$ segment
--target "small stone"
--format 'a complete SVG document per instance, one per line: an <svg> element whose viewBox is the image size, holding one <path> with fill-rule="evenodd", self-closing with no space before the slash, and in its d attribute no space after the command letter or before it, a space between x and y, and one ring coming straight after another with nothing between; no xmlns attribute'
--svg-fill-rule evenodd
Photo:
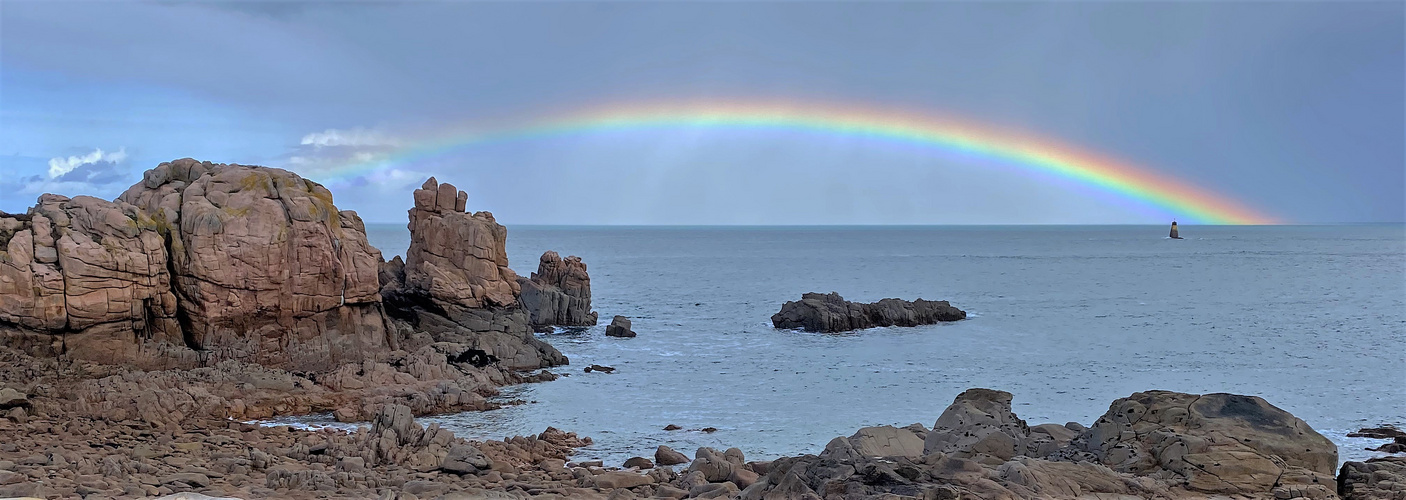
<svg viewBox="0 0 1406 500"><path fill-rule="evenodd" d="M354 473L364 472L365 468L365 458L359 457L343 457L338 464L338 469L345 472Z"/></svg>
<svg viewBox="0 0 1406 500"><path fill-rule="evenodd" d="M595 485L600 488L604 489L625 488L630 488L654 483L654 479L650 476L624 471L609 471L594 476Z"/></svg>
<svg viewBox="0 0 1406 500"><path fill-rule="evenodd" d="M623 467L628 468L635 467L641 469L648 469L653 468L654 464L648 458L638 457L633 457L627 460L623 463Z"/></svg>
<svg viewBox="0 0 1406 500"><path fill-rule="evenodd" d="M14 389L6 387L0 390L0 409L6 409L30 405L25 395Z"/></svg>
<svg viewBox="0 0 1406 500"><path fill-rule="evenodd" d="M161 484L169 484L177 482L181 482L198 487L205 487L210 485L211 481L209 477L203 474L195 473L177 473L161 477L159 480Z"/></svg>
<svg viewBox="0 0 1406 500"><path fill-rule="evenodd" d="M655 455L655 462L662 466L666 466L683 464L689 462L687 456L664 445L660 445L657 449Z"/></svg>

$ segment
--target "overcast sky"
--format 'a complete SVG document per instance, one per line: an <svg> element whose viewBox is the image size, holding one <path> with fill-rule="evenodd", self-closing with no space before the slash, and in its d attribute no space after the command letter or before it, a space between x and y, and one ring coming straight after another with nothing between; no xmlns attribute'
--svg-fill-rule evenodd
<svg viewBox="0 0 1406 500"><path fill-rule="evenodd" d="M929 3L762 2L304 3L51 2L0 0L0 211L23 212L42 191L114 197L160 162L182 157L284 167L330 183L339 207L355 209L368 221L404 223L411 190L430 174L468 190L472 210L491 210L505 223L566 224L1016 223L1160 223L1176 215L1065 181L975 160L814 134L678 129L622 134L587 134L485 145L426 162L411 162L365 177L330 181L325 170L359 156L385 155L438 130L526 120L613 102L725 100L859 103L1016 129L1152 168L1294 223L1401 221L1406 210L1406 34L1403 2L975 2Z"/></svg>

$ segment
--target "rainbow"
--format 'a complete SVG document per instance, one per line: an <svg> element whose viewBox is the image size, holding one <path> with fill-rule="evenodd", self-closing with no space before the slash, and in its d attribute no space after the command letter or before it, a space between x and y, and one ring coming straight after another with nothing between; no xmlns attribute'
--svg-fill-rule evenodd
<svg viewBox="0 0 1406 500"><path fill-rule="evenodd" d="M1275 224L1277 220L1223 196L1146 168L1021 133L998 130L963 121L868 107L836 107L812 104L747 103L731 101L717 102L613 105L485 131L466 129L442 133L372 160L340 165L318 177L332 181L400 167L469 148L500 142L610 132L693 128L733 130L794 131L831 136L872 139L978 158L1015 166L1022 170L1060 178L1177 216L1185 222L1208 224Z"/></svg>

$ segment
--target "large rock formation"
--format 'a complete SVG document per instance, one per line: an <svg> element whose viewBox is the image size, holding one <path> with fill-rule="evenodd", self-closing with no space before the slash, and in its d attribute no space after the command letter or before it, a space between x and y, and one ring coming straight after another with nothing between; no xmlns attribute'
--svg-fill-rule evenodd
<svg viewBox="0 0 1406 500"><path fill-rule="evenodd" d="M866 428L849 438L835 438L822 454L775 460L766 475L740 493L742 499L822 497L879 498L891 495L925 498L1306 498L1334 498L1336 447L1300 420L1256 397L1221 394L1195 395L1152 390L1119 400L1091 428L1047 424L1031 427L1011 412L1009 393L975 388L959 395L928 432L923 426ZM1382 490L1381 482L1368 483L1370 477L1386 477L1368 466L1354 468L1354 487Z"/></svg>
<svg viewBox="0 0 1406 500"><path fill-rule="evenodd" d="M1113 470L1142 476L1177 477L1189 490L1230 495L1271 491L1280 488L1328 487L1332 483L1337 461L1337 448L1331 441L1316 432L1305 422L1257 397L1226 394L1193 395L1164 391L1148 391L1115 401L1107 413L1073 442L1070 449L1084 452L1063 455L1075 459L1092 458Z"/></svg>
<svg viewBox="0 0 1406 500"><path fill-rule="evenodd" d="M415 205L409 212L411 241L405 261L393 260L382 265L382 294L392 317L404 323L403 328L428 334L434 340L460 343L495 356L503 366L515 369L530 369L565 364L568 360L554 348L534 337L527 312L520 303L521 290L516 273L509 268L506 252L506 228L498 223L490 212L465 213L466 194L448 183L440 184L432 177L414 192Z"/></svg>
<svg viewBox="0 0 1406 500"><path fill-rule="evenodd" d="M416 206L409 212L412 238L406 261L383 262L380 252L369 245L361 219L354 212L338 210L327 188L282 169L181 160L160 164L114 201L45 194L27 214L0 214L0 336L5 344L45 356L68 355L76 358L148 369L211 365L227 360L310 372L329 371L345 363L380 358L397 349L412 351L435 342L454 342L514 370L564 364L565 357L531 335L528 312L522 307L517 274L507 267L506 230L488 212L465 213L466 194L431 180L415 193ZM583 266L569 259L546 274L564 294L590 300ZM393 304L394 319L385 313L383 296Z"/></svg>
<svg viewBox="0 0 1406 500"><path fill-rule="evenodd" d="M47 193L27 215L0 214L0 301L0 330L9 345L51 354L69 353L75 356L114 361L155 357L184 344L177 321L177 301L171 292L171 276L162 236L157 229L159 224L130 204L109 202L82 195L72 199Z"/></svg>
<svg viewBox="0 0 1406 500"><path fill-rule="evenodd" d="M327 189L290 172L271 168L203 163L187 159L159 165L113 203L87 197L42 196L27 218L5 217L0 225L10 229L0 276L0 326L12 344L35 351L148 368L192 365L229 359L304 369L330 368L342 360L357 360L387 343L375 272L380 253L369 246L356 214L337 210Z"/></svg>
<svg viewBox="0 0 1406 500"><path fill-rule="evenodd" d="M828 294L805 293L800 301L787 301L771 319L775 328L790 329L800 328L807 331L831 333L886 326L898 326L909 327L965 319L966 313L944 301L930 301L919 299L912 301L890 298L867 304L846 301L838 293L832 292Z"/></svg>
<svg viewBox="0 0 1406 500"><path fill-rule="evenodd" d="M518 278L521 289L521 303L530 315L530 321L533 326L586 326L598 324L598 315L591 308L590 280L585 263L576 255L563 259L554 251L547 251L540 257L538 270L528 278Z"/></svg>
<svg viewBox="0 0 1406 500"><path fill-rule="evenodd" d="M165 163L145 173L143 180L117 198L151 216L167 241L178 306L177 315L186 346L201 353L207 360L235 359L272 366L314 370L327 369L349 360L361 360L365 354L385 350L388 344L380 301L377 271L381 253L369 245L361 219L354 212L337 210L327 188L285 170L254 166L213 164L186 159Z"/></svg>

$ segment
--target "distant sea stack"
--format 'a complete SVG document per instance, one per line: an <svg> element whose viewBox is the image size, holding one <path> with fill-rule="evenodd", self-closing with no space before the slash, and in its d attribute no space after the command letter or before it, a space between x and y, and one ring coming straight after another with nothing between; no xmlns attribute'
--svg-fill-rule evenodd
<svg viewBox="0 0 1406 500"><path fill-rule="evenodd" d="M569 256L564 259L555 251L547 251L540 257L538 270L528 278L518 277L522 304L529 313L531 324L537 329L554 326L589 326L598 324L598 313L591 311L590 278L585 264L579 256Z"/></svg>
<svg viewBox="0 0 1406 500"><path fill-rule="evenodd" d="M875 327L896 326L908 327L954 321L965 319L966 313L944 301L931 301L920 299L912 301L890 298L867 304L846 301L836 291L828 294L814 293L805 293L800 301L787 301L778 313L771 317L774 327L782 329L800 329L813 332L834 333Z"/></svg>
<svg viewBox="0 0 1406 500"><path fill-rule="evenodd" d="M1173 239L1184 239L1179 236L1179 234L1177 222L1173 221L1171 224L1170 234L1169 237Z"/></svg>

